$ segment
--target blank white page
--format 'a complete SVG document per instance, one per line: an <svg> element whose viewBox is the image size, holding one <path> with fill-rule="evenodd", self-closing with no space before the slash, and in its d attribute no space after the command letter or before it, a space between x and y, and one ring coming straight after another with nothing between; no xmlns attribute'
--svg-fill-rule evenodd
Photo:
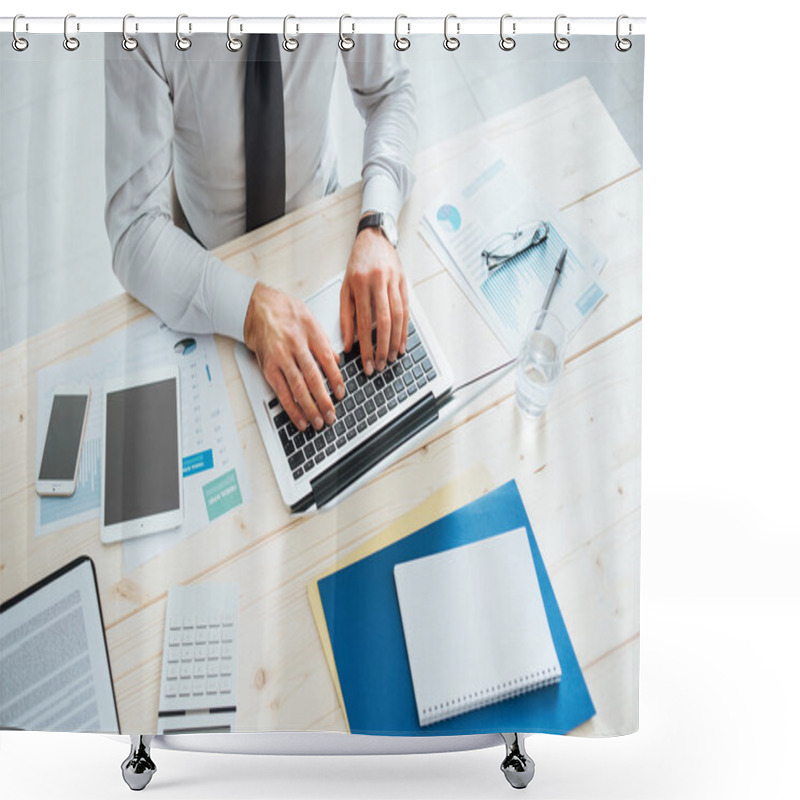
<svg viewBox="0 0 800 800"><path fill-rule="evenodd" d="M446 551L395 565L394 574L420 724L425 725L559 681L561 673L545 611L526 530L521 528Z"/></svg>

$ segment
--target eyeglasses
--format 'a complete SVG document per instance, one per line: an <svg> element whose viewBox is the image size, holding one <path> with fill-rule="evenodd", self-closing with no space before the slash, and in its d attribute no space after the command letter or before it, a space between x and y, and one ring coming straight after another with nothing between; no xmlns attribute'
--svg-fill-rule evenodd
<svg viewBox="0 0 800 800"><path fill-rule="evenodd" d="M481 257L484 261L489 272L501 266L514 257L540 244L547 238L549 231L549 223L544 221L534 221L517 226L516 230L501 234L494 238L481 253Z"/></svg>

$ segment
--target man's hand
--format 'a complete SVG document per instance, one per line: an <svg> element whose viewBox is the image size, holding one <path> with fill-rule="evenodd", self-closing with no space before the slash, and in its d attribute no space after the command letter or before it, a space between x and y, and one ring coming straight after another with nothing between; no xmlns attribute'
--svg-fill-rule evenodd
<svg viewBox="0 0 800 800"><path fill-rule="evenodd" d="M408 297L405 277L395 248L378 228L365 228L357 236L350 256L340 294L340 321L346 353L351 349L357 330L362 361L367 375L372 375L375 365L379 371L385 368L387 361L393 361L405 352L408 326ZM377 342L373 353L372 334L373 311L377 325Z"/></svg>
<svg viewBox="0 0 800 800"><path fill-rule="evenodd" d="M341 399L345 393L343 381L338 368L338 355L334 352L326 335L303 302L258 282L251 296L244 327L245 343L255 354L264 376L277 395L282 406L298 429L305 430L309 422L318 430L323 427L323 420L331 425L335 418L333 403L326 389L320 369L320 365L337 399Z"/></svg>

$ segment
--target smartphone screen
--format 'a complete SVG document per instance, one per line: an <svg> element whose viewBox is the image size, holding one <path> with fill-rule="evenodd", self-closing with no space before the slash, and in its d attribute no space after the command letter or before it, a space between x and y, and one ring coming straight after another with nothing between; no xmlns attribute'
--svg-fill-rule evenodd
<svg viewBox="0 0 800 800"><path fill-rule="evenodd" d="M75 470L80 448L84 417L89 397L85 395L56 395L54 398L45 441L39 475L39 480L72 481L75 476Z"/></svg>

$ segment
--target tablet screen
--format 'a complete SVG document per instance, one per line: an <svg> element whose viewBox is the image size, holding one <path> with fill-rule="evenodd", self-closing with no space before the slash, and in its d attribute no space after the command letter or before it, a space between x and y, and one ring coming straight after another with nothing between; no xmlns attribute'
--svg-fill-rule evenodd
<svg viewBox="0 0 800 800"><path fill-rule="evenodd" d="M104 486L104 525L108 526L178 509L180 505L180 467L178 459L177 383L175 377L151 383L110 392L106 395L105 465Z"/></svg>
<svg viewBox="0 0 800 800"><path fill-rule="evenodd" d="M67 731L120 732L94 567L90 559L82 556L0 605L0 727L45 731Z"/></svg>

